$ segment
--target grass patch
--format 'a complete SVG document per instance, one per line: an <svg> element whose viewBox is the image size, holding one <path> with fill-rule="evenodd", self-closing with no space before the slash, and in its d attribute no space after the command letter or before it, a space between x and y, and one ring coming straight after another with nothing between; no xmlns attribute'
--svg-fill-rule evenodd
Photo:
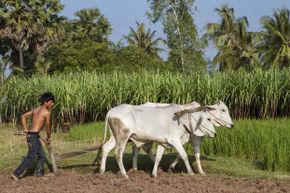
<svg viewBox="0 0 290 193"><path fill-rule="evenodd" d="M290 145L289 138L289 128L286 127L290 124L290 119L277 119L273 120L239 120L235 121L235 129L229 129L222 128L218 129L218 136L214 139L206 139L202 145L202 164L206 173L211 174L222 174L237 177L266 178L270 177L275 178L281 178L290 179L290 174L288 168L282 166L287 166L290 162L284 160L288 160L290 155L289 150ZM60 133L54 133L52 136L52 145L55 152L59 153L63 153L80 150L86 147L90 147L102 143L103 135L104 122L93 123L82 125L77 125L71 128L70 132L66 134ZM26 144L24 136L13 135L19 130L11 125L2 125L0 128L0 170L12 171L20 162L21 157L25 155L27 150ZM59 168L67 170L75 170L83 173L95 171L96 167L91 166L97 152L92 152L83 155L64 160L58 162ZM137 162L140 169L150 173L153 168L153 164L147 155L141 154ZM168 150L161 162L161 167L166 171L169 165L176 155L173 150ZM128 171L132 166L131 149L131 145L128 144L124 157L124 165ZM109 171L115 172L119 171L116 161L112 151L108 159L107 166ZM183 162L181 160L177 167L176 172L186 172ZM188 154L192 155L192 146L187 146ZM194 167L197 168L193 156L189 156ZM275 163L275 169L271 168Z"/></svg>
<svg viewBox="0 0 290 193"><path fill-rule="evenodd" d="M214 139L206 139L202 147L204 154L221 156L226 157L233 157L248 160L256 160L258 167L263 170L278 171L290 171L290 131L289 127L290 123L290 119L275 119L271 120L239 120L235 121L235 129L226 129L224 128L218 129L218 136Z"/></svg>

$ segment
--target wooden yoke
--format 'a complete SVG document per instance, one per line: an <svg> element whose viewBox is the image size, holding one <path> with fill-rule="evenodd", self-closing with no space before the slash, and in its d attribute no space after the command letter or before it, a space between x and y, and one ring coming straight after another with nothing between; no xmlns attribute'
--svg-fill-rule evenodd
<svg viewBox="0 0 290 193"><path fill-rule="evenodd" d="M192 109L187 109L179 111L174 114L176 118L179 118L186 114L188 114L201 111L206 107L202 106L199 106L201 107L197 107Z"/></svg>

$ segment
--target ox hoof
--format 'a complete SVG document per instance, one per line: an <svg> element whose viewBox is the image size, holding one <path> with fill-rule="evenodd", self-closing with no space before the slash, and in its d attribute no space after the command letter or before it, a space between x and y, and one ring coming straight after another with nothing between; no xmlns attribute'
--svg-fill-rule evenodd
<svg viewBox="0 0 290 193"><path fill-rule="evenodd" d="M169 173L173 173L173 168L169 168L167 172Z"/></svg>
<svg viewBox="0 0 290 193"><path fill-rule="evenodd" d="M204 172L200 172L200 173L202 176L206 176L206 174Z"/></svg>
<svg viewBox="0 0 290 193"><path fill-rule="evenodd" d="M188 174L192 176L196 174L194 172L190 172L190 173Z"/></svg>

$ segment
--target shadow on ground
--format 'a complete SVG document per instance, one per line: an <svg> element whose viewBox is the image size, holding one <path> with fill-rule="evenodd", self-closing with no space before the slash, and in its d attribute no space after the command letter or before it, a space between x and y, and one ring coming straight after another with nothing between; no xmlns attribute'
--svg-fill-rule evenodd
<svg viewBox="0 0 290 193"><path fill-rule="evenodd" d="M147 173L151 173L154 165L153 161L146 155L142 154L141 153L138 157L138 169ZM67 164L64 166L59 166L60 169L81 169L88 168L86 169L93 168L92 172L94 173L98 173L99 171L99 165L92 166L92 163L84 163L80 164ZM168 171L169 165L173 162L177 155L178 154L170 153L163 156L159 166L160 169L164 171ZM106 167L106 171L109 172L114 173L118 173L119 169L117 162L114 156L110 156L107 158ZM128 171L133 168L132 167L132 154L127 153L123 155L124 164L126 171ZM171 172L176 173L187 172L184 164L183 160L180 160L176 166L176 168ZM213 161L217 161L216 160L206 156L201 156L201 160ZM189 156L189 159L190 163L196 162L194 156ZM193 168L196 173L195 167L193 167Z"/></svg>

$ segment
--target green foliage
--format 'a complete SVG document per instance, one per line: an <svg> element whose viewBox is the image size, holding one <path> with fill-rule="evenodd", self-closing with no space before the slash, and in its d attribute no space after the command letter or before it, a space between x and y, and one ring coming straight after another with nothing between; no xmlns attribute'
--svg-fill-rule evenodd
<svg viewBox="0 0 290 193"><path fill-rule="evenodd" d="M141 48L134 46L126 46L128 47L123 47L119 49L114 53L116 53L115 57L116 59L113 65L109 66L109 69L115 71L134 72L148 70L156 71L157 70L171 70L171 64L167 64L167 63L162 61L158 56L150 55L144 52Z"/></svg>
<svg viewBox="0 0 290 193"><path fill-rule="evenodd" d="M81 41L84 39L89 39L95 42L100 42L107 41L108 35L110 35L112 29L110 24L105 16L101 14L98 8L94 8L92 9L83 9L75 13L75 14L78 18L72 21L70 24L72 28L72 31L68 31L72 36L73 34L73 40L77 40Z"/></svg>
<svg viewBox="0 0 290 193"><path fill-rule="evenodd" d="M289 119L278 119L274 120L265 120L261 121L255 120L243 120L235 121L235 129L218 129L218 134L216 138L212 139L206 139L202 147L203 152L210 155L212 154L220 156L228 156L250 160L254 160L259 168L274 171L279 170L290 171L290 148L289 150L290 142L290 131L288 125L290 124Z"/></svg>
<svg viewBox="0 0 290 193"><path fill-rule="evenodd" d="M279 67L290 67L290 10L286 8L278 9L274 11L272 18L267 16L261 18L261 24L264 29L261 33L262 35L262 40L259 46L262 54L262 59L264 67L268 68L272 66Z"/></svg>
<svg viewBox="0 0 290 193"><path fill-rule="evenodd" d="M53 46L47 51L46 55L46 59L52 62L50 69L50 72L60 72L69 71L86 70L90 70L97 71L101 69L105 66L106 69L108 65L114 62L115 55L109 50L109 46L107 42L103 42L101 43L92 41L87 39L82 41L67 41L57 44Z"/></svg>
<svg viewBox="0 0 290 193"><path fill-rule="evenodd" d="M176 69L185 72L189 69L199 70L201 68L205 68L205 63L201 50L201 45L197 37L197 31L192 16L193 8L193 4L194 0L189 0L167 1L164 0L160 1L154 1L148 0L150 3L150 8L151 12L148 14L150 19L154 22L161 21L163 25L163 30L167 37L167 42L169 50L169 56L168 61L174 64Z"/></svg>
<svg viewBox="0 0 290 193"><path fill-rule="evenodd" d="M158 52L164 51L164 49L158 47L159 45L157 44L161 43L165 44L166 42L161 38L154 39L154 38L156 31L151 32L151 30L150 28L146 30L145 25L144 23L139 24L141 23L136 22L137 26L137 30L135 31L131 26L130 29L130 33L126 36L123 37L126 39L130 46L134 46L140 48L146 53L149 55L151 55L158 56Z"/></svg>
<svg viewBox="0 0 290 193"><path fill-rule="evenodd" d="M24 54L28 49L32 49L34 52L41 53L46 49L48 44L52 42L56 39L56 25L59 20L57 14L61 11L63 7L58 0L38 1L27 1L17 0L13 1L9 0L5 0L1 2L0 11L0 20L3 22L0 29L0 38L4 38L9 40L10 49L13 51L18 53L19 57L18 59L14 58L13 63L15 66L19 66L22 70L26 67L28 62L24 62Z"/></svg>
<svg viewBox="0 0 290 193"><path fill-rule="evenodd" d="M213 41L214 45L219 50L217 54L213 60L213 64L218 65L220 70L236 70L240 68L243 68L247 70L251 70L259 65L259 58L258 51L255 46L259 39L259 34L252 32L253 33L247 32L248 22L246 17L236 19L234 13L234 9L224 5L220 8L216 9L216 11L219 15L221 19L221 23L211 23L207 24L206 29L206 33L203 38L209 41Z"/></svg>

